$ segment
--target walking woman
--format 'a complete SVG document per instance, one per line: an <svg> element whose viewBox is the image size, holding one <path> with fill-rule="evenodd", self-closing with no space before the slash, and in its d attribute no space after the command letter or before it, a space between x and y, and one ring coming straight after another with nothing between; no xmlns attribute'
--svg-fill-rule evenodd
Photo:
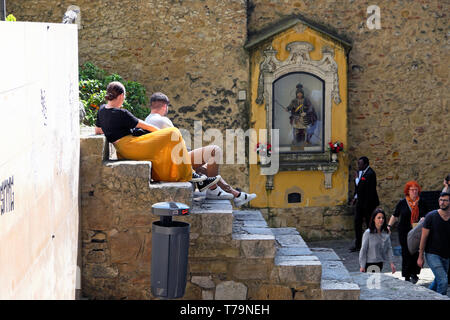
<svg viewBox="0 0 450 320"><path fill-rule="evenodd" d="M415 284L419 280L418 275L421 269L417 264L418 252L413 255L410 254L407 243L407 237L408 233L415 225L423 217L427 214L428 210L425 202L420 199L421 186L415 181L408 181L405 185L404 190L405 198L399 201L395 209L393 216L391 216L388 226L390 231L396 222L398 221L398 232L402 253L402 275L405 279L405 281L409 281Z"/></svg>
<svg viewBox="0 0 450 320"><path fill-rule="evenodd" d="M393 262L393 252L390 238L390 234L387 229L386 218L385 212L380 208L376 208L372 214L369 223L369 228L363 233L361 248L359 254L360 271L363 272L374 270L381 272L384 262L389 262L393 274L397 271Z"/></svg>
<svg viewBox="0 0 450 320"><path fill-rule="evenodd" d="M152 161L152 178L157 181L169 181L174 182L181 181L204 182L206 176L200 176L193 172L189 155L180 131L176 128L159 129L137 118L127 110L122 108L126 93L124 85L116 81L108 84L105 99L108 101L106 105L102 105L98 112L95 131L96 134L104 134L109 142L114 144L119 158L124 159ZM151 132L140 136L133 136L130 131L135 128L140 128ZM220 180L220 176L211 178L207 185L212 185Z"/></svg>

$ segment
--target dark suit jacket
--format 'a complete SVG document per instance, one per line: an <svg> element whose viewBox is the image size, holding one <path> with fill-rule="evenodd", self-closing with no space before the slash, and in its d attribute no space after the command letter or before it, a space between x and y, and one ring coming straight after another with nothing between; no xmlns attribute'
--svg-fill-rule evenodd
<svg viewBox="0 0 450 320"><path fill-rule="evenodd" d="M364 211L365 214L370 215L375 208L379 205L379 200L378 195L376 189L377 184L375 171L370 167L369 167L361 178L358 184L355 189L355 193L357 194L357 202L356 207L357 211Z"/></svg>

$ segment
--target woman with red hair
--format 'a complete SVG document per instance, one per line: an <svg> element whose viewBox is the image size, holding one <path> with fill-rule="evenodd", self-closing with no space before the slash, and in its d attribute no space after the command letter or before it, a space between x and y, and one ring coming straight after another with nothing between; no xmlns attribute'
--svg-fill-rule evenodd
<svg viewBox="0 0 450 320"><path fill-rule="evenodd" d="M402 251L402 275L405 279L405 281L409 281L415 284L418 280L418 275L420 272L420 267L417 266L418 252L413 255L409 253L407 242L407 237L408 233L419 221L423 217L429 212L425 202L420 199L421 186L415 181L410 181L405 184L404 190L405 198L399 201L396 206L394 214L391 217L389 221L388 228L390 232L394 224L398 221L398 230L399 240Z"/></svg>

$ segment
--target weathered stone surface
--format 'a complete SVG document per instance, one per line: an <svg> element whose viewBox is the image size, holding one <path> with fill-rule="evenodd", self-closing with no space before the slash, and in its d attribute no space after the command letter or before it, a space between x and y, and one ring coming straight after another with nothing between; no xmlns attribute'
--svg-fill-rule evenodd
<svg viewBox="0 0 450 320"><path fill-rule="evenodd" d="M277 243L278 242L281 247L303 247L303 248L307 247L307 246L304 240L298 235L280 235L276 236L276 238Z"/></svg>
<svg viewBox="0 0 450 320"><path fill-rule="evenodd" d="M202 300L214 300L214 291L210 290L202 290Z"/></svg>
<svg viewBox="0 0 450 320"><path fill-rule="evenodd" d="M215 295L215 300L245 300L247 297L247 288L243 283L231 281L226 281L217 285Z"/></svg>
<svg viewBox="0 0 450 320"><path fill-rule="evenodd" d="M307 255L311 255L313 254L311 250L307 247L280 247L282 248L277 248L277 255L288 256L296 256Z"/></svg>
<svg viewBox="0 0 450 320"><path fill-rule="evenodd" d="M278 285L274 285L265 284L261 285L253 298L256 300L292 300L293 296L293 292L290 287Z"/></svg>
<svg viewBox="0 0 450 320"><path fill-rule="evenodd" d="M271 271L273 267L273 259L250 259L237 261L232 264L229 271L230 277L242 280L263 280L268 278Z"/></svg>
<svg viewBox="0 0 450 320"><path fill-rule="evenodd" d="M221 236L227 235L231 236L232 228L232 214L202 214L202 234L205 235L214 236L223 235Z"/></svg>
<svg viewBox="0 0 450 320"><path fill-rule="evenodd" d="M409 282L381 273L373 274L357 272L351 272L350 274L352 278L361 289L360 298L362 300L450 300L448 296L442 295L419 285L415 285Z"/></svg>
<svg viewBox="0 0 450 320"><path fill-rule="evenodd" d="M360 293L360 289L358 285L352 281L348 282L344 282L335 280L322 280L321 286L322 292L322 300L359 300Z"/></svg>
<svg viewBox="0 0 450 320"><path fill-rule="evenodd" d="M211 289L215 287L215 283L212 280L211 276L192 276L191 281L192 283L197 285L204 289Z"/></svg>
<svg viewBox="0 0 450 320"><path fill-rule="evenodd" d="M114 236L109 239L110 248L111 254L111 263L128 263L131 261L135 261L139 252L142 243L138 235L138 234L130 232L121 232Z"/></svg>
<svg viewBox="0 0 450 320"><path fill-rule="evenodd" d="M243 256L247 258L274 258L276 250L275 246L275 242L272 238L268 240L251 240L241 241L241 248Z"/></svg>
<svg viewBox="0 0 450 320"><path fill-rule="evenodd" d="M310 283L319 285L320 284L322 269L320 261L316 260L306 260L301 262L299 261L285 261L281 264L275 266L274 270L275 272L273 276L277 278L283 283L297 282L298 283Z"/></svg>

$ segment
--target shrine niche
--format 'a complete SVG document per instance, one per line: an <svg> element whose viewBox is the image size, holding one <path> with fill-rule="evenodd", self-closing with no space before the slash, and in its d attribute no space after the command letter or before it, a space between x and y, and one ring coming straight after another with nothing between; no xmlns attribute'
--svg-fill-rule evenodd
<svg viewBox="0 0 450 320"><path fill-rule="evenodd" d="M252 117L251 121L255 129L266 129L267 137L258 137L258 141L266 142L272 146L272 157L276 154L278 162L278 171L269 170L270 158L262 159L257 165L251 165L250 184L255 187L252 192L266 193L266 198L258 199L263 207L269 203L278 207L309 206L313 205L322 206L341 203L341 200L332 199L327 193L339 194L338 199L346 198L348 189L348 167L346 149L333 159L328 146L330 142L340 141L347 145L347 54L350 48L349 42L315 24L296 17L281 22L250 37L246 47L251 53L252 90L251 101ZM293 188L298 188L298 193L287 192Z"/></svg>

